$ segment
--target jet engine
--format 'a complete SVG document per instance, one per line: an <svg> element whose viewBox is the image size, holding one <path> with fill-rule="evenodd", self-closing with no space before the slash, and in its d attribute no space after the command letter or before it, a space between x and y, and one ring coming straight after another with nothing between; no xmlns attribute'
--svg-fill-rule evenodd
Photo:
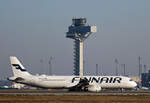
<svg viewBox="0 0 150 103"><path fill-rule="evenodd" d="M11 81L13 81L19 83L25 80L21 77L8 77L7 79Z"/></svg>
<svg viewBox="0 0 150 103"><path fill-rule="evenodd" d="M94 83L94 84L87 85L89 86L87 87L88 91L93 92L100 92L101 91L101 87L98 83Z"/></svg>

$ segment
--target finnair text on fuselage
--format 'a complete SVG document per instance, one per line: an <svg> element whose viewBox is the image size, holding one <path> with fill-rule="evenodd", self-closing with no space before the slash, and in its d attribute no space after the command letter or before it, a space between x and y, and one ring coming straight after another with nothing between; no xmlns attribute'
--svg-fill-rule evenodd
<svg viewBox="0 0 150 103"><path fill-rule="evenodd" d="M94 76L96 77L83 77L87 79L89 83L94 83L92 82L101 83L121 83L122 79L121 77L106 77L108 76L104 77L98 77ZM72 79L72 83L74 83L74 82L79 80L77 79L81 77L75 77Z"/></svg>

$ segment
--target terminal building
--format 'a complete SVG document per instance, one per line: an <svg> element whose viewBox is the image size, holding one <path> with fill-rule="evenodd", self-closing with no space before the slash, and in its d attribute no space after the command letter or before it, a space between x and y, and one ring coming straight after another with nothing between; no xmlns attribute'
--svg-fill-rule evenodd
<svg viewBox="0 0 150 103"><path fill-rule="evenodd" d="M141 77L141 81L142 87L145 87L150 88L150 69L148 73L142 73Z"/></svg>

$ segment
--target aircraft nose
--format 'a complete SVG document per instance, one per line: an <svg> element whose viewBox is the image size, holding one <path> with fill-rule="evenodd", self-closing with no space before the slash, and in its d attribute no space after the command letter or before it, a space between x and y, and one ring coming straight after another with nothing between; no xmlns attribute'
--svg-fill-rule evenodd
<svg viewBox="0 0 150 103"><path fill-rule="evenodd" d="M134 88L135 86L136 88L137 84L134 80L132 84Z"/></svg>

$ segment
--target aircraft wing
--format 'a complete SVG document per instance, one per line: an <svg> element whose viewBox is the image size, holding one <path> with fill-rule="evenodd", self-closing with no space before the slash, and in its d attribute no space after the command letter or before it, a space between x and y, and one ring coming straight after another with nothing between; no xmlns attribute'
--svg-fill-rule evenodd
<svg viewBox="0 0 150 103"><path fill-rule="evenodd" d="M87 86L89 85L89 83L87 79L85 78L82 79L81 77L79 81L77 84L71 86L70 84L69 90L72 91L85 91Z"/></svg>

